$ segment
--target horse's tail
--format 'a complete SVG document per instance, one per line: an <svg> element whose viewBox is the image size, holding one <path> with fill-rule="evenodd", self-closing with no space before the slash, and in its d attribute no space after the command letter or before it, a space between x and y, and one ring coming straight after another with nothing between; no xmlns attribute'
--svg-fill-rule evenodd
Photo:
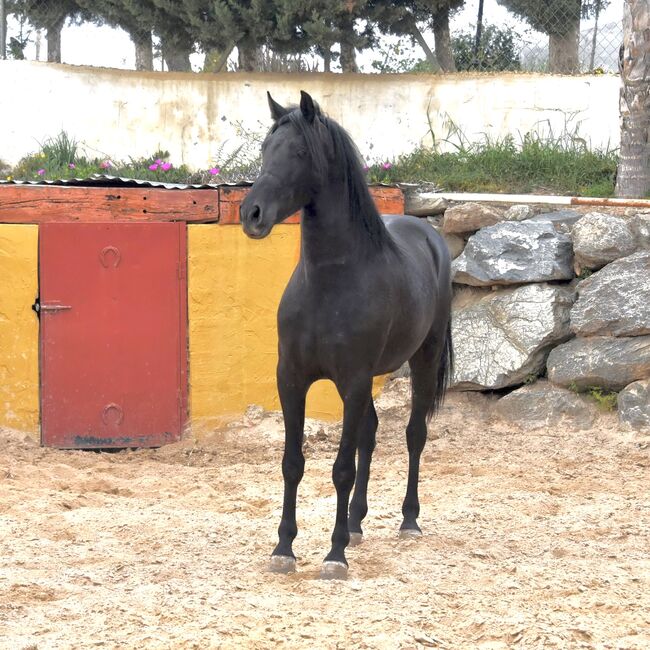
<svg viewBox="0 0 650 650"><path fill-rule="evenodd" d="M448 318L444 342L437 367L437 372L435 388L431 402L427 412L427 421L429 421L442 405L447 387L453 372L454 359L451 329L451 313Z"/></svg>

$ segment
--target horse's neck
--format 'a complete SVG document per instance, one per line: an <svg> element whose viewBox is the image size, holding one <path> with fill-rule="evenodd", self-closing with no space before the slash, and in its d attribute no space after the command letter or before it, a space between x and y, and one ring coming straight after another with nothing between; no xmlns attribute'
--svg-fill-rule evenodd
<svg viewBox="0 0 650 650"><path fill-rule="evenodd" d="M371 238L358 215L351 215L346 187L337 185L326 188L315 198L313 202L304 208L302 217L301 258L304 265L313 266L352 264L363 259L368 252L373 248Z"/></svg>

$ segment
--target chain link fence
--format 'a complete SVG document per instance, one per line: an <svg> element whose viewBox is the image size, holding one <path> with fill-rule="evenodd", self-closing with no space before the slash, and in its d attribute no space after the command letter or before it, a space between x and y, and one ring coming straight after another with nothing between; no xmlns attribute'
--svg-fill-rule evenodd
<svg viewBox="0 0 650 650"><path fill-rule="evenodd" d="M418 33L389 40L375 30L368 48L356 51L355 68L363 72L454 71L510 71L564 73L617 72L619 51L622 41L623 0L455 0L449 0L448 27L436 18L418 25ZM213 71L240 69L294 71L339 70L343 58L337 43L327 53L289 54L262 48L253 62L243 60L242 50L206 50L197 41L178 42L168 13L160 28L146 29L142 27L142 16L156 17L145 8L156 7L156 0L139 3L131 0L130 7L142 5L142 13L128 15L118 1L94 2L87 0L0 0L0 57L147 70ZM368 21L361 12L355 24L357 32L368 31ZM436 65L436 58L449 64Z"/></svg>

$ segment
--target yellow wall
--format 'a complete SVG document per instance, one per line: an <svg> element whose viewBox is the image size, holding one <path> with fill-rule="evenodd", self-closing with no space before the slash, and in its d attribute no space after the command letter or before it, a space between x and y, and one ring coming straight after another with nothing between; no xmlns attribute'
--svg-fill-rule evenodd
<svg viewBox="0 0 650 650"><path fill-rule="evenodd" d="M38 225L12 225L0 224L0 420L0 425L26 431L38 436L39 418L38 322L37 318L31 307L38 292Z"/></svg>
<svg viewBox="0 0 650 650"><path fill-rule="evenodd" d="M297 225L277 225L268 238L255 241L248 239L237 225L188 225L188 256L191 417L195 426L214 424L238 416L251 404L258 404L269 410L280 409L275 380L277 357L276 313L280 298L299 257L300 230ZM313 385L307 400L307 416L336 420L341 415L341 401L332 382L324 381Z"/></svg>

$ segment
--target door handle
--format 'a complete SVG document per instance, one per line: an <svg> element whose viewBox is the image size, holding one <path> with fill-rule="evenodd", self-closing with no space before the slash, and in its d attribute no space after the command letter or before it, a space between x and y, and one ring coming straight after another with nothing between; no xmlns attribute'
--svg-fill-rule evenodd
<svg viewBox="0 0 650 650"><path fill-rule="evenodd" d="M40 303L40 312L56 312L68 310L72 309L72 305L52 304L44 304Z"/></svg>

